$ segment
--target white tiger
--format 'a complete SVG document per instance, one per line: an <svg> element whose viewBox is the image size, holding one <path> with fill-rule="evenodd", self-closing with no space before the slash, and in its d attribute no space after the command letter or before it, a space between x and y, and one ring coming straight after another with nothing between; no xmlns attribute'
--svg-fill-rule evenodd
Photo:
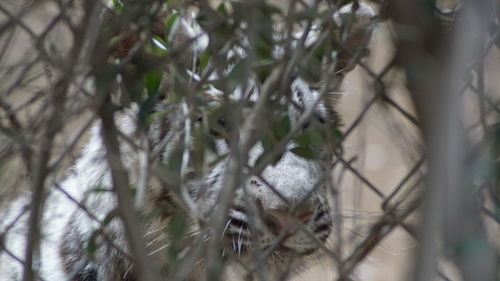
<svg viewBox="0 0 500 281"><path fill-rule="evenodd" d="M329 169L321 160L303 158L291 152L295 144L289 143L286 151L277 163L268 166L257 176L247 176L237 189L229 211L229 216L223 232L223 249L221 256L225 263L224 280L235 280L237 275L268 280L282 280L289 277L289 273L297 270L320 249L332 230L332 219L327 198L327 188L321 179ZM101 134L101 124L96 124L92 131L91 137L66 179L50 191L43 216L41 242L37 276L44 280L57 281L69 280L88 281L137 280L133 264L124 253L128 252L128 246L121 222L116 219L109 220L117 204L114 193L106 190L111 188L112 182ZM165 187L151 187L147 195L146 211L159 212L155 218L146 222L144 237L149 253L159 265L168 262L169 228L173 214L181 209L187 212L188 232L179 256L187 256L200 236L208 233L205 225L212 212L219 207L218 199L227 177L230 157L226 157L211 168L204 178L188 180L182 187L191 204L184 205ZM26 195L13 202L0 216L0 228L2 248L0 252L0 280L17 281L22 279L30 197ZM304 111L312 110L315 123L339 123L335 110L323 99L319 100L319 92L299 77L291 82L291 99L295 105L288 108L292 128L296 125ZM151 126L149 136L152 147L160 147L161 140L168 140L163 149L162 161L167 162L175 150L174 144L179 141L184 122L183 110L179 108L170 108L167 114ZM198 259L181 265L173 271L169 268L159 270L166 280L205 280L205 267L207 260L201 255ZM351 48L365 47L372 29L367 23L373 12L368 6L362 4L354 11L362 39L354 38ZM138 182L138 158L136 149L124 141L120 145L125 165L133 186ZM131 111L115 119L123 134L132 138L136 130L136 112ZM263 147L259 142L249 150L248 166L253 167L263 151ZM217 156L231 154L231 148L220 138L216 143ZM213 101L219 100L218 90L213 89L206 95ZM198 35L183 21L188 34L192 37ZM350 13L353 7L347 6L340 11L340 15ZM92 250L89 241L99 244ZM155 110L165 110L160 103Z"/></svg>

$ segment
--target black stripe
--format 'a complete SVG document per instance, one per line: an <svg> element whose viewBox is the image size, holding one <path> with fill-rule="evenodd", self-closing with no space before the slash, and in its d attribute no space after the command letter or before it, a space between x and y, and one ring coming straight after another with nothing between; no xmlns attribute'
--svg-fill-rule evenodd
<svg viewBox="0 0 500 281"><path fill-rule="evenodd" d="M322 224L318 226L314 229L314 233L317 233L326 231L330 231L330 229L331 229L329 224Z"/></svg>
<svg viewBox="0 0 500 281"><path fill-rule="evenodd" d="M86 269L81 271L76 274L73 280L76 281L97 281L97 271L94 269Z"/></svg>

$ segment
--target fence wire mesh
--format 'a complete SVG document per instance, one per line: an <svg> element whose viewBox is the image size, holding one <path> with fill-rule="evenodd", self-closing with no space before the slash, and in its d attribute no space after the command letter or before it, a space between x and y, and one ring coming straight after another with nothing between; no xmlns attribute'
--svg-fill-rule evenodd
<svg viewBox="0 0 500 281"><path fill-rule="evenodd" d="M500 190L499 150L500 144L500 2L492 0L460 1L301 1L223 1L115 0L111 2L66 0L24 1L2 0L0 7L0 280L105 280L500 280L499 252Z"/></svg>

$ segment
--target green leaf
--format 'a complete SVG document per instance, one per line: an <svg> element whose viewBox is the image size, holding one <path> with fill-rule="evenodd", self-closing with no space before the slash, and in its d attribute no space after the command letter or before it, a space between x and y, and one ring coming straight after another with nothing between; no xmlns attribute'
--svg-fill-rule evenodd
<svg viewBox="0 0 500 281"><path fill-rule="evenodd" d="M86 250L87 254L87 258L88 256L92 261L95 257L95 254L98 248L102 244L101 241L102 229L98 229L91 233L91 235L87 241Z"/></svg>
<svg viewBox="0 0 500 281"><path fill-rule="evenodd" d="M171 9L175 8L180 5L182 0L167 0L166 3L166 7L169 7Z"/></svg>
<svg viewBox="0 0 500 281"><path fill-rule="evenodd" d="M486 139L490 142L490 153L493 159L499 158L500 154L500 121L499 123L495 123L489 126Z"/></svg>
<svg viewBox="0 0 500 281"><path fill-rule="evenodd" d="M207 144L208 136L206 136L203 129L203 125L199 123L195 123L193 135L194 136L193 151L193 165L194 171L196 175L202 175L205 161L205 150L208 146Z"/></svg>
<svg viewBox="0 0 500 281"><path fill-rule="evenodd" d="M267 40L269 38L261 37L260 36L256 38L255 45L256 52L260 59L270 60L272 57L273 46L271 41Z"/></svg>
<svg viewBox="0 0 500 281"><path fill-rule="evenodd" d="M157 55L162 56L166 54L168 50L168 45L167 43L162 37L155 35L152 40L153 40L154 50L153 48L153 53Z"/></svg>
<svg viewBox="0 0 500 281"><path fill-rule="evenodd" d="M273 138L265 136L261 141L264 151L263 155L264 154L268 151L272 150L273 146L276 144L276 140Z"/></svg>
<svg viewBox="0 0 500 281"><path fill-rule="evenodd" d="M265 3L262 9L263 14L267 16L268 17L270 17L274 15L282 15L282 10L278 7L272 4Z"/></svg>
<svg viewBox="0 0 500 281"><path fill-rule="evenodd" d="M95 253L97 249L97 245L96 236L92 235L89 240L88 240L86 249L87 255L88 257L92 259L95 257Z"/></svg>
<svg viewBox="0 0 500 281"><path fill-rule="evenodd" d="M300 146L292 149L291 152L297 155L306 159L316 159L315 153L309 148L305 147L300 147Z"/></svg>
<svg viewBox="0 0 500 281"><path fill-rule="evenodd" d="M276 137L275 133L273 134L268 134L261 139L261 143L263 148L263 152L259 156L255 162L254 166L260 166L261 163L267 158L269 154L274 148L277 144L279 140ZM270 160L269 164L273 165L280 161L283 156L283 153L280 153Z"/></svg>
<svg viewBox="0 0 500 281"><path fill-rule="evenodd" d="M300 77L306 81L306 82L313 83L317 83L322 80L321 74L322 76L322 61L320 60L315 56L308 55L299 65L299 69Z"/></svg>
<svg viewBox="0 0 500 281"><path fill-rule="evenodd" d="M199 63L199 73L202 74L204 73L210 61L211 57L210 52L209 54L207 50L207 52L205 52L200 56Z"/></svg>
<svg viewBox="0 0 500 281"><path fill-rule="evenodd" d="M116 209L111 211L105 216L106 217L102 220L102 224L105 226L109 224L116 216L117 218L118 213Z"/></svg>
<svg viewBox="0 0 500 281"><path fill-rule="evenodd" d="M331 130L330 129L331 137L332 137L338 140L339 138L340 140L343 135L343 133L338 127L334 126L330 126Z"/></svg>
<svg viewBox="0 0 500 281"><path fill-rule="evenodd" d="M207 10L209 10L203 6L201 6L199 11L196 17L196 22L204 29L208 27L210 18L208 15L209 14Z"/></svg>
<svg viewBox="0 0 500 281"><path fill-rule="evenodd" d="M291 127L289 117L287 112L283 112L280 117L277 123L274 127L273 132L276 138L279 140L283 139L288 133L289 132Z"/></svg>
<svg viewBox="0 0 500 281"><path fill-rule="evenodd" d="M187 229L187 225L186 220L187 222L187 216L184 212L180 211L174 215L170 223L169 231L171 236L172 240L180 240L184 235Z"/></svg>
<svg viewBox="0 0 500 281"><path fill-rule="evenodd" d="M112 189L110 187L98 186L94 188L89 191L89 192L96 193L101 193L112 192Z"/></svg>
<svg viewBox="0 0 500 281"><path fill-rule="evenodd" d="M122 12L122 11L124 7L124 5L122 1L120 0L113 0L113 5L116 11L121 12Z"/></svg>
<svg viewBox="0 0 500 281"><path fill-rule="evenodd" d="M226 17L230 14L228 14L228 10L226 6L226 5L230 4L228 2L224 1L217 7L217 11L222 14L222 16Z"/></svg>
<svg viewBox="0 0 500 281"><path fill-rule="evenodd" d="M154 106L156 103L156 94L152 94L154 95L149 95L147 99L144 102L140 103L139 110L138 115L137 113L138 118L138 122L141 129L145 129L150 124L149 120L151 120L150 116L153 110L152 110Z"/></svg>
<svg viewBox="0 0 500 281"><path fill-rule="evenodd" d="M234 91L237 87L242 85L248 81L248 77L250 76L249 71L249 64L248 59L244 59L240 61L239 61L233 68L230 73L227 77L227 88L230 92Z"/></svg>
<svg viewBox="0 0 500 281"><path fill-rule="evenodd" d="M170 175L179 177L179 181L180 180L180 176L182 161L184 146L182 142L177 144L169 155L167 162L166 168L173 174ZM178 179L174 179L172 180L176 180Z"/></svg>
<svg viewBox="0 0 500 281"><path fill-rule="evenodd" d="M173 14L169 16L166 22L165 26L166 42L169 44L171 44L176 30L181 18L179 13L173 13Z"/></svg>
<svg viewBox="0 0 500 281"><path fill-rule="evenodd" d="M314 129L307 129L294 139L295 143L301 147L321 147L321 146L325 145L326 141L324 137L319 130L312 128Z"/></svg>
<svg viewBox="0 0 500 281"><path fill-rule="evenodd" d="M155 71L148 73L145 78L145 85L147 90L148 96L155 96L160 86L160 85L162 78L162 72L160 71Z"/></svg>
<svg viewBox="0 0 500 281"><path fill-rule="evenodd" d="M172 263L178 260L179 254L183 249L181 245L187 231L187 222L188 218L186 214L183 210L179 209L174 213L172 218L170 221L168 229L169 235L170 240L171 238L168 254Z"/></svg>
<svg viewBox="0 0 500 281"><path fill-rule="evenodd" d="M305 9L305 10L294 13L291 18L292 20L297 22L300 21L305 20L309 20L321 17L321 14L317 11L313 9Z"/></svg>
<svg viewBox="0 0 500 281"><path fill-rule="evenodd" d="M144 128L149 124L148 121L152 119L148 118L151 114L153 108L157 101L156 97L161 84L162 76L162 71L154 71L147 74L144 78L144 85L146 89L148 94L147 98L140 103L139 106L138 118L140 126Z"/></svg>
<svg viewBox="0 0 500 281"><path fill-rule="evenodd" d="M153 121L158 120L158 119L163 117L166 116L167 112L166 110L160 110L162 111L155 112L147 115L145 120L145 124L148 125L152 123Z"/></svg>

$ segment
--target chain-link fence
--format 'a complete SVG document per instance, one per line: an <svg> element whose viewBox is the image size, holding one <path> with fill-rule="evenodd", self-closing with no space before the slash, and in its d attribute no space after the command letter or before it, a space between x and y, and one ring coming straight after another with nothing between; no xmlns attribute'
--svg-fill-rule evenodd
<svg viewBox="0 0 500 281"><path fill-rule="evenodd" d="M23 1L3 0L0 4L0 280L393 280L499 280L500 196L499 192L500 98L500 2L492 0L458 1L168 1L83 1L67 0Z"/></svg>

